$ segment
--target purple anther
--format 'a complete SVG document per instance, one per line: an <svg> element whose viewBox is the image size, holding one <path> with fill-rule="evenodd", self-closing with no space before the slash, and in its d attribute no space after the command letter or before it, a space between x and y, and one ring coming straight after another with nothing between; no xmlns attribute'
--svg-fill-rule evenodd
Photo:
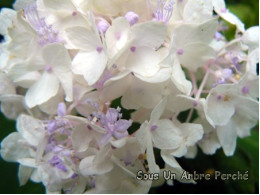
<svg viewBox="0 0 260 195"><path fill-rule="evenodd" d="M134 12L131 11L126 13L125 17L130 24L131 26L135 24L139 21L139 15Z"/></svg>
<svg viewBox="0 0 260 195"><path fill-rule="evenodd" d="M217 100L221 100L222 98L221 94L220 96L219 94L217 97Z"/></svg>
<svg viewBox="0 0 260 195"><path fill-rule="evenodd" d="M97 25L98 30L100 31L98 32L105 34L107 30L110 26L110 24L104 19L103 19L99 21Z"/></svg>
<svg viewBox="0 0 260 195"><path fill-rule="evenodd" d="M198 102L197 101L193 101L193 105L195 108L198 104Z"/></svg>
<svg viewBox="0 0 260 195"><path fill-rule="evenodd" d="M103 51L103 47L98 46L96 49L97 52L100 53Z"/></svg>
<svg viewBox="0 0 260 195"><path fill-rule="evenodd" d="M217 31L214 36L218 42L219 41L220 41L222 37L222 34L221 33Z"/></svg>
<svg viewBox="0 0 260 195"><path fill-rule="evenodd" d="M152 125L150 128L151 131L155 131L158 127L157 125Z"/></svg>
<svg viewBox="0 0 260 195"><path fill-rule="evenodd" d="M87 126L88 130L93 130L93 128L88 124Z"/></svg>
<svg viewBox="0 0 260 195"><path fill-rule="evenodd" d="M46 65L48 66L45 66L45 70L49 73L52 71L52 67L50 65Z"/></svg>
<svg viewBox="0 0 260 195"><path fill-rule="evenodd" d="M75 11L73 11L72 14L72 16L77 16L77 12Z"/></svg>
<svg viewBox="0 0 260 195"><path fill-rule="evenodd" d="M224 79L228 79L232 76L233 72L232 69L228 68L226 68L222 70L222 72Z"/></svg>
<svg viewBox="0 0 260 195"><path fill-rule="evenodd" d="M134 46L133 46L130 48L131 52L135 52L136 51L136 47Z"/></svg>
<svg viewBox="0 0 260 195"><path fill-rule="evenodd" d="M178 55L182 55L184 53L183 49L178 49L177 52Z"/></svg>
<svg viewBox="0 0 260 195"><path fill-rule="evenodd" d="M60 102L58 105L57 110L57 115L60 116L65 116L66 114L66 104L64 102Z"/></svg>
<svg viewBox="0 0 260 195"><path fill-rule="evenodd" d="M249 93L249 87L248 86L244 86L242 89L242 93L246 95L247 94Z"/></svg>
<svg viewBox="0 0 260 195"><path fill-rule="evenodd" d="M77 178L78 176L79 175L75 173L70 177L73 179Z"/></svg>

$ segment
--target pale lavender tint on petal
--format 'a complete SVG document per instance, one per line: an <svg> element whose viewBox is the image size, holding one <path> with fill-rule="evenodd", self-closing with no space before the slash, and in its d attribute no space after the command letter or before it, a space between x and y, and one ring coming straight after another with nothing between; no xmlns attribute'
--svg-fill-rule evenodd
<svg viewBox="0 0 260 195"><path fill-rule="evenodd" d="M139 15L134 12L130 11L126 13L125 17L130 24L131 26L135 24L139 21Z"/></svg>
<svg viewBox="0 0 260 195"><path fill-rule="evenodd" d="M58 34L59 33L54 30L53 31L52 25L47 25L45 21L45 18L40 18L37 8L37 7L36 3L32 3L32 4L28 6L24 9L24 13L25 17L30 24L37 33L39 37L38 42L41 46L43 46L50 43L61 43L62 41Z"/></svg>
<svg viewBox="0 0 260 195"><path fill-rule="evenodd" d="M225 8L221 8L221 10L219 10L223 13L226 13L227 11L227 9Z"/></svg>
<svg viewBox="0 0 260 195"><path fill-rule="evenodd" d="M66 104L64 102L60 102L58 105L57 111L57 115L60 116L65 116L66 114Z"/></svg>
<svg viewBox="0 0 260 195"><path fill-rule="evenodd" d="M220 96L219 94L217 97L217 100L221 100L222 98L221 94Z"/></svg>
<svg viewBox="0 0 260 195"><path fill-rule="evenodd" d="M114 76L112 74L107 68L104 70L104 72L97 82L93 85L93 87L99 89L97 90L102 91L104 87L105 82Z"/></svg>

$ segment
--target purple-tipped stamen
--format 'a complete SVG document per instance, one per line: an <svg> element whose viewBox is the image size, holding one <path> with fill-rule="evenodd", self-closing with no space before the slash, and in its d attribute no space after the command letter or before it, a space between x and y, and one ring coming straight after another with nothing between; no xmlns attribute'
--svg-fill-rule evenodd
<svg viewBox="0 0 260 195"><path fill-rule="evenodd" d="M157 3L157 9L154 11L151 5L150 3L150 5L152 9L153 13L153 16L155 20L163 22L166 24L168 24L168 23L171 18L173 10L174 1L172 0L158 0Z"/></svg>
<svg viewBox="0 0 260 195"><path fill-rule="evenodd" d="M36 3L34 3L28 6L24 9L24 13L25 17L30 24L37 33L39 37L38 42L41 46L43 46L50 43L58 43L62 42L58 35L58 32L54 31L52 27L52 25L47 25L44 18L40 18L37 8L37 7Z"/></svg>

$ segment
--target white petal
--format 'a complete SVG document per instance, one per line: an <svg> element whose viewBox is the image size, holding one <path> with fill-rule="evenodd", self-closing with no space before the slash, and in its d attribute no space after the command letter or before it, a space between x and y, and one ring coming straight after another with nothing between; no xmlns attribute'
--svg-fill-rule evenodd
<svg viewBox="0 0 260 195"><path fill-rule="evenodd" d="M165 150L161 150L161 155L165 163L170 166L170 170L172 173L176 173L176 179L180 181L180 182L187 183L196 183L192 180L184 180L180 179L182 174L183 174L184 170L182 168L176 160L170 153L169 151ZM166 169L167 171L167 167L166 165Z"/></svg>
<svg viewBox="0 0 260 195"><path fill-rule="evenodd" d="M229 94L235 86L229 85L220 85L213 89L212 89L207 99L205 110L206 110L206 117L209 118L209 122L213 121L214 124L211 125L224 125L228 123L235 112L234 101L233 99L236 98L231 94ZM218 97L219 98L221 99L219 101Z"/></svg>
<svg viewBox="0 0 260 195"><path fill-rule="evenodd" d="M50 0L52 1L48 0L43 0L44 5L48 8L50 8L56 10L61 10L68 11L73 10L73 8L75 9L71 1L72 0Z"/></svg>
<svg viewBox="0 0 260 195"><path fill-rule="evenodd" d="M194 159L196 156L198 152L198 149L196 145L195 146L187 147L187 152L185 156L185 158L192 159Z"/></svg>
<svg viewBox="0 0 260 195"><path fill-rule="evenodd" d="M106 42L107 48L111 48L108 50L108 54L110 58L114 57L116 53L118 53L126 44L128 40L128 32L130 28L130 25L128 21L123 17L119 17L112 21L112 23L111 27L109 27L106 33Z"/></svg>
<svg viewBox="0 0 260 195"><path fill-rule="evenodd" d="M126 61L123 60L117 64L121 67L124 66L129 70L142 76L146 77L150 77L156 74L159 70L159 62L161 61L160 56L154 49L146 47L136 47L136 51L135 52L131 52L129 48L128 55Z"/></svg>
<svg viewBox="0 0 260 195"><path fill-rule="evenodd" d="M25 101L29 108L30 107L31 108L37 105L44 103L57 94L59 87L59 82L55 75L47 72L44 72L40 80L33 85L27 92L25 97Z"/></svg>
<svg viewBox="0 0 260 195"><path fill-rule="evenodd" d="M67 101L72 101L73 99L73 89L71 68L71 60L68 51L62 45L58 44L52 44L46 46L43 51L43 57L46 63L53 68L53 71L56 76L60 81L63 88L65 92Z"/></svg>
<svg viewBox="0 0 260 195"><path fill-rule="evenodd" d="M7 94L15 94L16 92L15 93L15 88L13 84L6 74L0 72L0 95Z"/></svg>
<svg viewBox="0 0 260 195"><path fill-rule="evenodd" d="M216 130L204 119L199 118L195 120L194 123L198 123L202 125L203 125L204 134L202 139L198 142L198 144L202 150L205 154L215 154L216 150L220 148L221 146L218 139L216 132Z"/></svg>
<svg viewBox="0 0 260 195"><path fill-rule="evenodd" d="M5 35L9 32L7 31L10 26L11 28L12 22L13 19L14 21L16 14L16 12L14 10L6 8L2 8L4 9L1 9L0 16L0 22L1 24L0 29L0 33L1 35Z"/></svg>
<svg viewBox="0 0 260 195"><path fill-rule="evenodd" d="M84 77L90 86L97 82L100 77L104 71L107 62L107 58L103 51L100 53L99 53L95 50L91 52L79 52L73 60L72 65L72 69L74 73L84 75Z"/></svg>
<svg viewBox="0 0 260 195"><path fill-rule="evenodd" d="M6 117L12 119L16 119L19 115L19 114L23 113L27 113L27 108L24 102L24 97L19 95L3 95L1 96L0 97L1 105L1 109L2 113L4 113Z"/></svg>
<svg viewBox="0 0 260 195"><path fill-rule="evenodd" d="M248 28L245 32L242 38L243 43L244 43L248 46L249 46L250 51L251 50L253 50L259 46L259 27L257 26L253 26L255 27Z"/></svg>
<svg viewBox="0 0 260 195"><path fill-rule="evenodd" d="M167 119L162 119L164 120L160 120L153 125L156 125L158 127L153 131L151 131L152 137L154 144L154 146L160 149L175 149L180 146L182 139L177 127L171 121Z"/></svg>
<svg viewBox="0 0 260 195"><path fill-rule="evenodd" d="M96 156L90 156L81 160L79 167L81 174L85 176L96 175L100 175L104 174L108 172L113 168L113 164L109 161L106 161L102 163L102 165L93 163Z"/></svg>
<svg viewBox="0 0 260 195"><path fill-rule="evenodd" d="M125 92L129 87L132 81L132 77L129 74L129 72L124 72L123 74L118 76L119 77L114 77L107 81L105 85L105 87L102 91L100 95L100 99L104 102L111 101L123 95Z"/></svg>
<svg viewBox="0 0 260 195"><path fill-rule="evenodd" d="M173 64L173 68L171 78L172 81L179 90L186 95L189 95L191 91L192 87L192 86L191 82L186 79L185 74L181 67L181 66L177 60L175 60Z"/></svg>
<svg viewBox="0 0 260 195"><path fill-rule="evenodd" d="M148 108L146 109L151 109L160 101L162 97L161 93L163 86L162 84L158 83L159 84L154 84L143 82L131 75L129 76L132 77L132 82L130 87L123 95L121 102L122 106L128 109L137 109L141 107Z"/></svg>
<svg viewBox="0 0 260 195"><path fill-rule="evenodd" d="M81 124L83 125L79 125L73 130L72 135L72 143L73 147L76 151L81 152L86 151L92 139L94 138L92 134L91 130L88 129L86 124ZM94 131L93 129L92 131Z"/></svg>
<svg viewBox="0 0 260 195"><path fill-rule="evenodd" d="M38 166L34 158L21 158L17 161L22 165L28 167L39 168L36 166Z"/></svg>
<svg viewBox="0 0 260 195"><path fill-rule="evenodd" d="M218 138L221 144L223 149L226 156L231 156L234 154L236 146L236 142L237 136L235 125L231 119L230 122L227 124L223 126L218 126L216 130Z"/></svg>
<svg viewBox="0 0 260 195"><path fill-rule="evenodd" d="M19 166L18 177L20 186L21 186L25 185L30 178L32 174L33 170L33 168L24 166L22 165Z"/></svg>
<svg viewBox="0 0 260 195"><path fill-rule="evenodd" d="M167 97L166 97L162 99L154 108L151 114L150 120L150 124L152 125L158 121L162 115L165 109L168 99Z"/></svg>
<svg viewBox="0 0 260 195"><path fill-rule="evenodd" d="M211 0L189 0L185 5L183 12L183 16L186 21L193 22L201 22L212 18L213 7L212 2ZM183 2L182 2L183 4L185 3Z"/></svg>
<svg viewBox="0 0 260 195"><path fill-rule="evenodd" d="M250 98L241 98L238 100L238 104L236 107L236 112L233 118L232 119L236 125L237 133L239 137L245 137L250 135L250 130L256 125L258 120L259 120L259 104L257 101L253 100Z"/></svg>
<svg viewBox="0 0 260 195"><path fill-rule="evenodd" d="M255 49L249 53L248 57L248 61L246 65L246 71L253 75L253 76L257 76L257 64L259 61L259 48L257 48Z"/></svg>
<svg viewBox="0 0 260 195"><path fill-rule="evenodd" d="M199 124L188 123L184 123L179 126L180 130L181 128L182 135L184 139L184 142L186 146L193 146L195 144L202 138L203 134L203 127Z"/></svg>
<svg viewBox="0 0 260 195"><path fill-rule="evenodd" d="M173 47L177 47L179 49L187 45L195 43L202 43L207 44L212 41L215 33L217 29L218 23L217 19L212 19L200 24L185 24L181 25L174 30L173 39Z"/></svg>
<svg viewBox="0 0 260 195"><path fill-rule="evenodd" d="M13 5L14 9L18 11L18 10L22 10L23 9L27 6L35 2L34 0L16 0L14 4Z"/></svg>
<svg viewBox="0 0 260 195"><path fill-rule="evenodd" d="M174 113L178 113L182 111L189 110L187 109L193 108L193 103L194 99L193 101L189 96L179 95L170 95L168 99L168 102L166 107L168 111L169 110Z"/></svg>
<svg viewBox="0 0 260 195"><path fill-rule="evenodd" d="M132 39L133 40L132 44L136 46L143 46L152 48L156 48L162 45L164 42L166 36L167 30L166 25L160 22L152 21L149 22L141 23L134 25L130 32L130 39Z"/></svg>
<svg viewBox="0 0 260 195"><path fill-rule="evenodd" d="M178 55L179 60L182 65L190 70L195 71L197 70L197 68L204 66L207 61L211 59L214 59L216 55L214 49L205 44L201 43L191 43L193 44L188 44L181 48L178 48L183 50L183 54L182 55Z"/></svg>
<svg viewBox="0 0 260 195"><path fill-rule="evenodd" d="M35 36L34 35L28 32L23 32L23 36L18 35L13 38L8 46L8 50L13 52L17 56L21 57L23 60L24 56L31 56L35 54L35 50L36 52L39 48L37 47L39 47Z"/></svg>
<svg viewBox="0 0 260 195"><path fill-rule="evenodd" d="M225 20L230 23L236 25L237 29L242 32L246 31L245 30L244 24L240 21L238 17L233 14L229 12L230 11L226 9L225 2L224 0L214 0L212 1L214 8L215 12L219 15Z"/></svg>
<svg viewBox="0 0 260 195"><path fill-rule="evenodd" d="M26 141L30 144L37 147L40 141L43 137L45 132L41 131L42 125L40 121L28 115L25 115L23 114L19 116L17 120L17 128L18 130Z"/></svg>
<svg viewBox="0 0 260 195"><path fill-rule="evenodd" d="M155 156L154 156L152 140L149 128L149 123L148 125L147 121L143 123L140 128L136 133L136 137L141 147L142 153L145 153L146 150L146 153L149 169L151 173L159 173L159 167L156 163L155 160Z"/></svg>
<svg viewBox="0 0 260 195"><path fill-rule="evenodd" d="M102 46L100 41L99 39L94 32L91 31L86 28L77 26L79 27L74 27L66 29L65 31L66 37L65 37L67 42L71 43L75 48L76 49L80 49L84 51L91 52L95 51L98 46Z"/></svg>
<svg viewBox="0 0 260 195"><path fill-rule="evenodd" d="M161 68L156 74L151 77L145 77L138 74L135 74L136 77L143 81L150 83L159 83L167 81L170 78L171 74L171 68Z"/></svg>
<svg viewBox="0 0 260 195"><path fill-rule="evenodd" d="M9 134L1 143L1 155L4 160L12 162L15 162L22 158L29 157L30 155L27 146L24 145L20 142L24 141L20 134L16 132Z"/></svg>

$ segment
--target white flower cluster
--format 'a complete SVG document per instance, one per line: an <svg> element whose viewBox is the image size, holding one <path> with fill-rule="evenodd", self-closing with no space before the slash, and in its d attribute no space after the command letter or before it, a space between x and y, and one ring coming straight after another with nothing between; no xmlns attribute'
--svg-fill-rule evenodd
<svg viewBox="0 0 260 195"><path fill-rule="evenodd" d="M169 170L177 175L176 180L184 171L175 158L185 157L194 158L198 147L206 154L214 154L221 146L227 156L233 155L236 147L236 138L250 136L250 129L258 122L258 82L257 69L259 46L259 26L245 30L242 22L226 8L224 0L36 0L17 0L13 9L2 9L0 16L0 33L5 37L0 46L0 91L1 111L9 118L17 120L17 132L12 133L1 142L1 157L7 161L19 163L19 181L22 186L30 179L35 182L42 182L49 193L147 193L151 187L161 185L165 182L161 176L157 181L146 180L138 181L135 174L141 169L144 173L160 173L164 170ZM235 38L229 42L224 36L226 29L223 20L236 26ZM121 107L113 107L113 100L121 97L122 108L132 110L131 119L122 117ZM160 151L160 157L165 163L164 167L159 167L155 161L154 147ZM132 133L128 130L134 122L142 125ZM179 119L180 113L188 110L185 121ZM170 186L173 181L167 181Z"/></svg>

